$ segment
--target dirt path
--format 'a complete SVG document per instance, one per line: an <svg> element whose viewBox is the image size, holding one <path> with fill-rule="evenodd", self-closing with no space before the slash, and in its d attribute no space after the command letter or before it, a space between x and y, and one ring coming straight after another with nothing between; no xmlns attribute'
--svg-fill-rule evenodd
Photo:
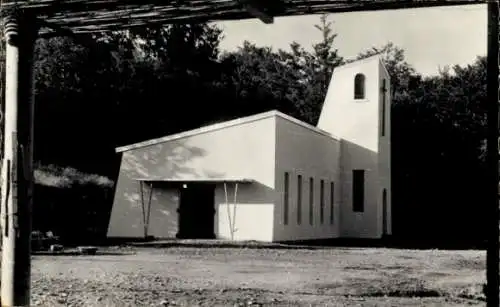
<svg viewBox="0 0 500 307"><path fill-rule="evenodd" d="M269 250L265 249L170 248L166 249L137 249L126 255L70 256L35 256L33 263L32 304L42 306L273 306L448 306L484 305L482 298L482 285L485 281L485 253L474 251L451 252L443 251L414 251L379 249Z"/></svg>

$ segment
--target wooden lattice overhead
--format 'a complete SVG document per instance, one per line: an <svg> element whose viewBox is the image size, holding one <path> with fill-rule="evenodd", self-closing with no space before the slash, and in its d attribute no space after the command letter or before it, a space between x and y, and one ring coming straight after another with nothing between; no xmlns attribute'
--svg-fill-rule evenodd
<svg viewBox="0 0 500 307"><path fill-rule="evenodd" d="M140 26L175 23L189 23L254 18L258 18L266 22L271 22L273 17L325 13L380 10L425 7L459 5L487 3L485 1L469 0L170 0L29 0L21 1L3 0L1 15L5 15L17 10L29 12L39 17L45 24L70 30L74 33L89 33L102 31L117 30ZM47 34L48 28L41 31Z"/></svg>

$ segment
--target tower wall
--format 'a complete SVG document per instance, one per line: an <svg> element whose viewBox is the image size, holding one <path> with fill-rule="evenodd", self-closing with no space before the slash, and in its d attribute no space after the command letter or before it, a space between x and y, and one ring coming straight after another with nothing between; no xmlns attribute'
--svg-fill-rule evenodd
<svg viewBox="0 0 500 307"><path fill-rule="evenodd" d="M390 190L390 149L386 143L390 136L390 91L385 91L386 99L386 107L382 107L383 97L382 86L385 78L386 87L390 88L388 74L377 55L336 68L333 74L317 127L341 138L341 178L342 186L341 194L342 200L340 216L340 234L344 237L369 238L378 238L382 236L384 226L390 229ZM362 171L359 177L364 179L359 180L355 183L353 171ZM386 188L386 210L383 206L383 188ZM385 121L385 136L381 136L382 121ZM384 109L385 115L381 116ZM384 211L386 218L384 222Z"/></svg>

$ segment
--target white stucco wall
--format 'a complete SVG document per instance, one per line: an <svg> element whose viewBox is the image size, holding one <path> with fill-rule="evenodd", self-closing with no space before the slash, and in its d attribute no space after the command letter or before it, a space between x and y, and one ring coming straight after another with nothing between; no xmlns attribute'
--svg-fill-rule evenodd
<svg viewBox="0 0 500 307"><path fill-rule="evenodd" d="M216 214L215 233L219 239L232 239L237 241L246 240L254 240L266 242L272 242L273 238L273 223L274 205L272 202L274 196L273 192L258 184L238 184L236 196L236 206L234 201L235 183L227 183L228 204L226 204L225 192L223 184L218 184L215 191L215 203L217 210ZM233 237L231 237L231 230L233 230Z"/></svg>
<svg viewBox="0 0 500 307"><path fill-rule="evenodd" d="M378 158L376 154L366 149L348 141L342 140L341 144L342 182L342 204L340 216L341 216L341 228L340 232L342 237L351 238L378 238L381 234L380 229L381 221L379 204L380 190L378 167ZM353 196L352 192L353 186L353 175L352 170L361 169L365 170L364 212L353 212Z"/></svg>
<svg viewBox="0 0 500 307"><path fill-rule="evenodd" d="M385 187L387 191L386 218L386 229L385 234L389 235L392 234L392 196L391 173L391 119L392 91L391 87L390 76L382 63L379 63L380 80L386 80L386 84L385 101L386 105L385 110L385 132L383 136L380 132L381 128L379 130L379 167L378 165L380 181L379 203L380 201L379 207L383 209L382 196L382 191ZM380 99L380 113L381 115L384 109L382 107L383 99ZM383 219L384 210L379 211L380 219ZM383 227L383 222L379 226L382 233L384 232ZM382 125L382 116L380 116L380 125Z"/></svg>
<svg viewBox="0 0 500 307"><path fill-rule="evenodd" d="M273 224L272 209L275 196L274 190L275 180L274 176L275 156L275 117L269 117L208 132L180 138L157 144L125 151L122 156L122 160L108 232L108 237L143 237L142 211L138 184L133 178L163 177L175 179L220 178L235 177L252 179L256 181L251 187L240 184L237 198L236 239L250 239L271 240ZM149 235L160 237L172 237L176 232L178 197L178 190L163 191L155 193L152 202ZM215 194L216 214L215 221L216 235L223 237L231 236L228 228L223 185L218 185ZM260 217L257 223L248 218L252 216ZM232 203L234 194L229 190L230 203Z"/></svg>
<svg viewBox="0 0 500 307"><path fill-rule="evenodd" d="M338 171L339 163L339 142L330 136L324 135L301 126L285 119L278 117L276 131L276 187L277 195L274 218L274 241L322 239L338 237L339 224L340 180ZM288 225L284 224L284 173L289 172L289 206ZM314 192L313 225L309 221L309 181L310 177L314 178ZM302 175L302 205L301 224L298 223L297 213L298 175ZM320 180L324 180L324 223L320 224ZM334 182L334 219L333 224L330 223L330 182Z"/></svg>
<svg viewBox="0 0 500 307"><path fill-rule="evenodd" d="M391 234L391 184L390 141L391 133L390 82L387 82L386 130L384 137L380 134L382 94L380 90L383 79L390 80L386 70L377 56L335 68L317 126L323 133L312 127L306 127L298 121L274 111L216 125L209 129L185 133L158 141L151 141L148 146L129 146L123 155L108 232L108 237L140 237L144 235L139 189L139 185L133 178L160 177L181 180L192 180L198 178L246 178L256 180L251 184L239 184L234 205L235 183L227 183L227 200L223 184L216 184L214 199L216 212L214 222L216 237L224 239L271 241L322 239L341 237L364 238L379 238L383 232L382 190L387 189L387 233ZM177 233L179 192L174 188L156 189L152 199L150 224L147 234L161 238L172 237ZM352 201L352 173L354 169L365 169L365 197L364 212L354 212ZM365 99L354 100L354 77L358 72L366 76ZM284 173L289 173L289 205L288 224L284 223ZM309 178L314 178L314 198L313 225L309 221ZM302 218L299 224L297 216L298 175L302 175ZM320 224L320 180L324 180L324 223ZM334 182L334 222L330 223L330 185Z"/></svg>
<svg viewBox="0 0 500 307"><path fill-rule="evenodd" d="M378 152L379 103L380 74L379 69L380 61L378 57L371 57L364 60L355 62L338 67L334 71L329 86L317 127L339 137L354 143L374 152ZM366 77L366 95L365 99L359 100L354 100L354 78L357 73L363 73Z"/></svg>
<svg viewBox="0 0 500 307"><path fill-rule="evenodd" d="M341 222L340 231L341 237L370 238L377 238L381 236L382 222L381 198L382 192L379 174L379 157L380 145L379 138L381 70L379 57L373 57L335 68L325 100L322 112L317 126L341 138L341 159L342 203L340 216ZM354 212L352 202L352 169L365 169L365 199L364 212ZM365 74L365 99L354 100L354 77L359 73Z"/></svg>

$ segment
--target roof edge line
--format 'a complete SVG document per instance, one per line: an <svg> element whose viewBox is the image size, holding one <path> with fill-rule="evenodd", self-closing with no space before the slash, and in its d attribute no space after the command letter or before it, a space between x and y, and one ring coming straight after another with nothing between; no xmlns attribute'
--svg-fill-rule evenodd
<svg viewBox="0 0 500 307"><path fill-rule="evenodd" d="M226 128L240 125L268 118L277 115L278 111L273 110L268 112L260 113L256 114L245 117L235 119L193 129L158 138L148 140L128 145L122 146L115 148L115 152L119 153L135 149L151 146L169 141L176 140L187 137L210 132L215 131Z"/></svg>
<svg viewBox="0 0 500 307"><path fill-rule="evenodd" d="M334 135L315 126L309 124L298 119L283 113L279 112L275 115L298 125L302 127L310 130L321 135L337 140L340 140L340 138Z"/></svg>

